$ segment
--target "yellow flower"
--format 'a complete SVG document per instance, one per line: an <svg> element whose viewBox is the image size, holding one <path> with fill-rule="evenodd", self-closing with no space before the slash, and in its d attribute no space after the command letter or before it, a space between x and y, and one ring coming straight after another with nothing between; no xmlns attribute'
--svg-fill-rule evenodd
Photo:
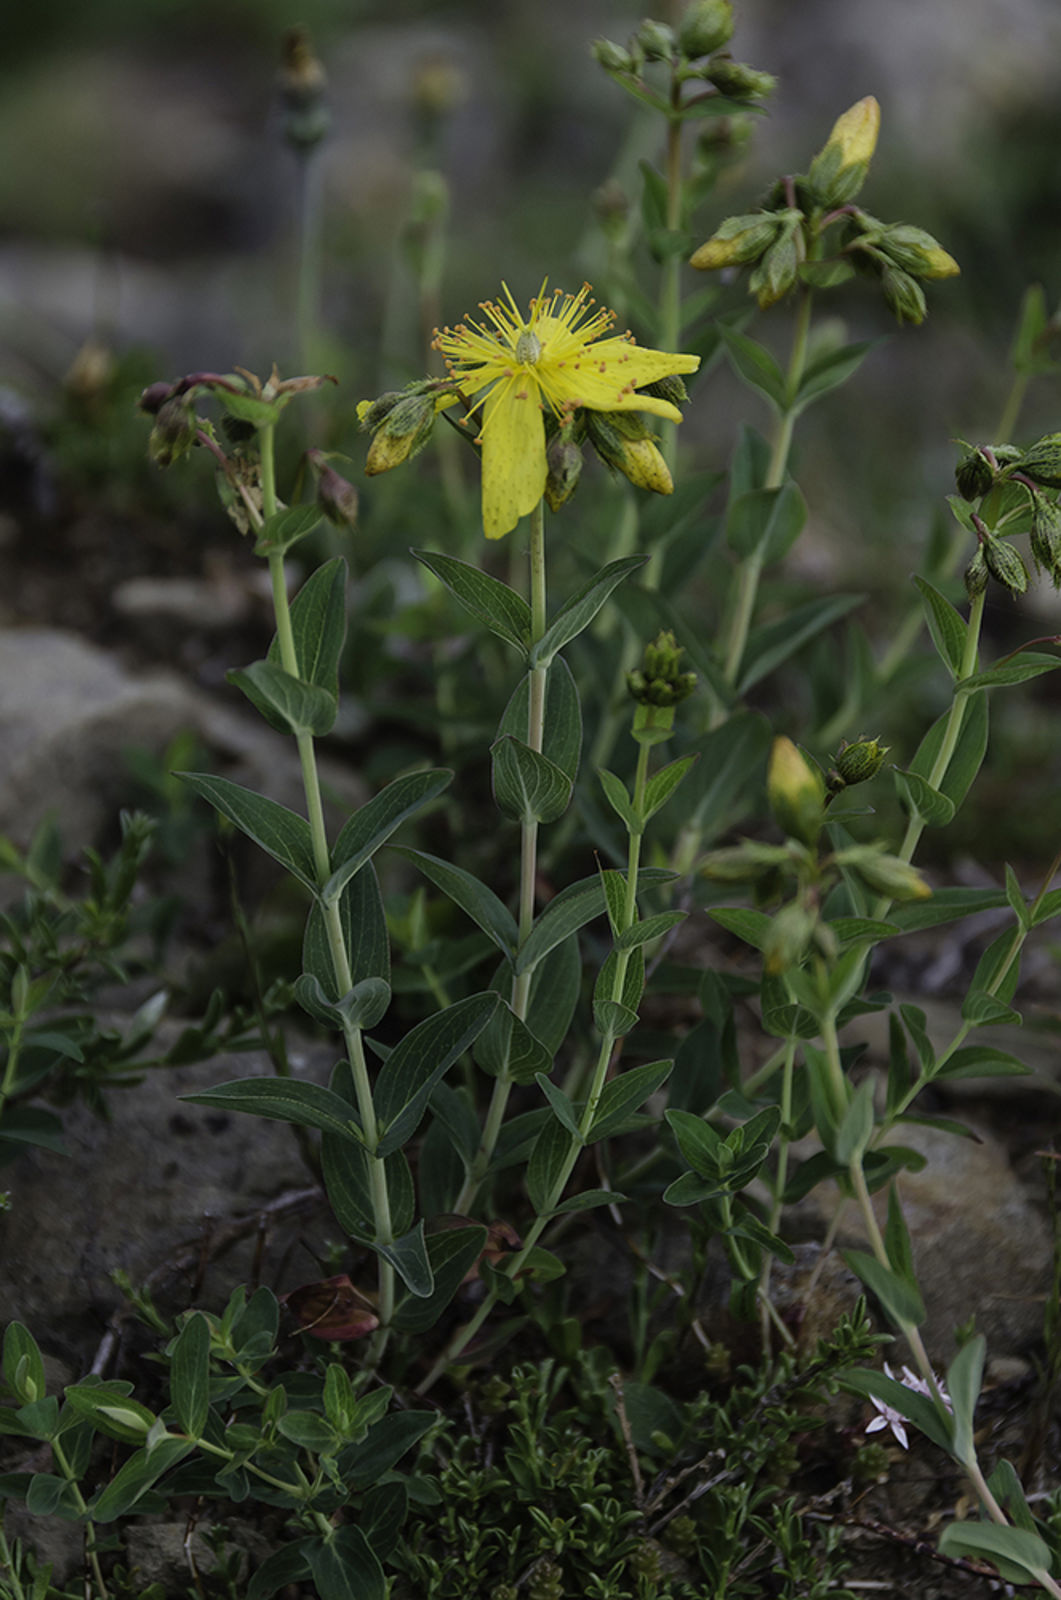
<svg viewBox="0 0 1061 1600"><path fill-rule="evenodd" d="M482 410L478 441L482 447L482 508L485 536L500 539L542 499L547 473L544 410L547 405L562 424L579 407L595 411L644 411L680 422L682 413L667 400L637 392L638 388L673 374L694 372L700 357L640 348L629 334L604 338L614 324L614 314L602 308L592 312L588 284L572 295L556 291L547 296L545 283L524 319L506 285L504 303L484 302L485 322L468 321L437 333L434 341L463 397L477 397L471 411Z"/></svg>

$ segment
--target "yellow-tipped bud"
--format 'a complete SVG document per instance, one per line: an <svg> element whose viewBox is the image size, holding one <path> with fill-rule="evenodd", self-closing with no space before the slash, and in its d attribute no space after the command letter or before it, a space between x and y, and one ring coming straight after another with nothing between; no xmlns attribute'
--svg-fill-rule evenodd
<svg viewBox="0 0 1061 1600"><path fill-rule="evenodd" d="M727 218L710 238L691 257L691 266L703 270L714 270L755 260L771 245L781 224L781 219L777 214L753 213Z"/></svg>
<svg viewBox="0 0 1061 1600"><path fill-rule="evenodd" d="M809 173L809 182L821 203L828 207L844 205L855 197L864 183L877 142L880 124L880 107L875 97L867 96L851 107L836 122L825 145L812 162Z"/></svg>
<svg viewBox="0 0 1061 1600"><path fill-rule="evenodd" d="M665 460L658 449L655 440L637 414L628 412L601 413L586 412L587 435L601 459L609 466L622 472L635 487L666 495L673 493L673 481Z"/></svg>
<svg viewBox="0 0 1061 1600"><path fill-rule="evenodd" d="M776 821L786 833L812 848L816 845L824 819L825 786L819 773L806 760L792 741L785 736L774 740L768 768L767 787L769 802Z"/></svg>

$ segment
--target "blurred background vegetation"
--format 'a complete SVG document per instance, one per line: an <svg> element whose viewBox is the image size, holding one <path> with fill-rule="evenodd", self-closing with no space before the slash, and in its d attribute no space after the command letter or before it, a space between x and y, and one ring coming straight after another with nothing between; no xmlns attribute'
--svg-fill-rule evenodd
<svg viewBox="0 0 1061 1600"><path fill-rule="evenodd" d="M624 41L644 15L641 4L587 0L393 0L387 4L339 0L95 0L90 7L43 0L8 17L0 78L0 482L0 560L47 561L39 533L104 506L111 559L122 571L201 570L206 546L230 547L206 468L162 478L147 465L134 396L149 379L202 368L310 366L335 373L341 386L316 420L323 442L361 462L355 402L423 372L426 358L424 279L434 274L438 319L452 321L505 280L523 302L545 277L570 288L586 277L640 330L602 218L637 232L638 158L659 159L659 131L596 67L589 50L598 36ZM850 337L882 339L852 388L815 410L799 433L794 470L810 504L810 523L784 570L782 603L825 588L857 589L874 596L861 618L879 652L909 603L908 574L922 558L952 485L953 435L989 440L1010 384L1006 354L1024 288L1041 281L1051 310L1061 294L1061 14L1052 0L892 0L885 17L873 0L738 0L734 55L778 76L777 93L732 150L697 224L704 238L725 215L749 209L776 173L804 166L840 111L866 93L882 102L882 137L863 201L868 210L928 227L962 263L961 279L933 288L926 325L896 330L876 295L838 297ZM1053 854L1045 829L1061 774L1049 676L996 722L993 764L981 781L977 826L1004 827L1014 853ZM329 131L313 157L322 242L319 315L298 328L299 163L286 140L277 79L285 30L305 26L328 75ZM366 490L354 564L360 577L382 559L390 587L403 583L386 558L437 538L438 469L426 456L403 487L377 481ZM724 471L740 419L766 423L723 365L699 384L682 433L683 459L704 470ZM999 591L990 598L988 628L1000 649L1056 629L1056 596L1040 585L1017 607ZM6 586L0 617L91 623L43 584ZM1021 443L1058 427L1057 379L1034 385L1020 423ZM797 728L810 692L793 676L775 688ZM755 319L755 336L786 349L788 311ZM653 298L657 268L635 238L634 259Z"/></svg>

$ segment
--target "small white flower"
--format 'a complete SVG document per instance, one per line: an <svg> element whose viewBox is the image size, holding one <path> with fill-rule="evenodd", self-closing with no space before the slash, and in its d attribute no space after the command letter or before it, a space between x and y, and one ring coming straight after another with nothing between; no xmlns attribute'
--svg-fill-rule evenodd
<svg viewBox="0 0 1061 1600"><path fill-rule="evenodd" d="M898 1410L874 1396L869 1397L878 1414L867 1425L865 1431L867 1435L885 1428L889 1429L903 1449L910 1448L904 1419ZM904 1365L899 1381L904 1387L929 1399L934 1399L933 1392L926 1380ZM954 1411L942 1380L936 1379L939 1396L948 1411ZM894 1381L895 1376L886 1361L883 1368L886 1376Z"/></svg>

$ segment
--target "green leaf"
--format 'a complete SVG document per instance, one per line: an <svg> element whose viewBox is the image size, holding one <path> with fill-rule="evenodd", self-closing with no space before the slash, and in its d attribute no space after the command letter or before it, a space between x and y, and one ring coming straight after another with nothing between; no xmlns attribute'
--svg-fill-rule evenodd
<svg viewBox="0 0 1061 1600"><path fill-rule="evenodd" d="M586 1141L592 1143L610 1135L616 1128L620 1127L666 1082L673 1068L673 1060L663 1060L623 1072L604 1086Z"/></svg>
<svg viewBox="0 0 1061 1600"><path fill-rule="evenodd" d="M58 1516L68 1520L79 1518L80 1512L74 1485L64 1478L49 1474L37 1473L32 1475L26 1491L26 1508L30 1515L36 1517ZM50 1576L50 1566L44 1572Z"/></svg>
<svg viewBox="0 0 1061 1600"><path fill-rule="evenodd" d="M933 1400L878 1372L869 1370L848 1369L836 1375L841 1387L858 1394L876 1397L915 1425L926 1437L949 1455L952 1443L949 1419L945 1421Z"/></svg>
<svg viewBox="0 0 1061 1600"><path fill-rule="evenodd" d="M529 648L531 632L531 610L525 599L506 585L476 567L448 556L414 549L412 554L441 580L466 609L486 625L490 630L525 654Z"/></svg>
<svg viewBox="0 0 1061 1600"><path fill-rule="evenodd" d="M844 1251L843 1255L847 1265L875 1296L890 1319L899 1327L905 1324L920 1325L925 1319L925 1308L916 1284L882 1264L873 1256L861 1251Z"/></svg>
<svg viewBox="0 0 1061 1600"><path fill-rule="evenodd" d="M974 1026L1009 1025L1020 1025L1022 1021L1021 1014L1003 1001L981 989L972 988L967 994L961 1008L963 1020Z"/></svg>
<svg viewBox="0 0 1061 1600"><path fill-rule="evenodd" d="M547 1212L557 1203L556 1190L578 1146L571 1135L555 1117L550 1117L541 1130L531 1151L526 1174L527 1191L534 1209L539 1216Z"/></svg>
<svg viewBox="0 0 1061 1600"><path fill-rule="evenodd" d="M988 739L988 703L986 694L979 694L967 702L956 747L940 784L940 792L950 800L956 810L960 806L983 761ZM930 776L943 741L950 713L944 713L927 732L911 764L911 769L925 779Z"/></svg>
<svg viewBox="0 0 1061 1600"><path fill-rule="evenodd" d="M1014 913L1020 926L1025 933L1030 929L1030 911L1013 868L1007 863L1005 867L1005 881L1007 901Z"/></svg>
<svg viewBox="0 0 1061 1600"><path fill-rule="evenodd" d="M958 1461L970 1468L976 1461L974 1438L974 1413L981 1389L986 1348L986 1341L982 1335L976 1335L962 1346L948 1368L946 1376L946 1389L951 1401L954 1420L954 1434L953 1451Z"/></svg>
<svg viewBox="0 0 1061 1600"><path fill-rule="evenodd" d="M588 1210L626 1202L629 1197L612 1190L587 1190L575 1195L558 1205L549 1216L555 1216L573 1214Z"/></svg>
<svg viewBox="0 0 1061 1600"><path fill-rule="evenodd" d="M581 750L582 724L579 695L571 670L561 656L553 662L547 678L543 728L542 754L573 782L577 777ZM526 744L529 739L529 706L531 674L527 673L520 680L507 705L498 729L498 736L509 734Z"/></svg>
<svg viewBox="0 0 1061 1600"><path fill-rule="evenodd" d="M536 920L530 935L519 952L515 965L517 975L536 966L550 951L587 923L605 911L605 892L600 875L596 875L568 886L550 900ZM651 884L673 881L674 874L663 869L645 868L638 873L638 891Z"/></svg>
<svg viewBox="0 0 1061 1600"><path fill-rule="evenodd" d="M664 766L651 777L646 785L643 816L646 822L665 805L682 781L699 760L699 756L694 754L684 756Z"/></svg>
<svg viewBox="0 0 1061 1600"><path fill-rule="evenodd" d="M367 1438L359 1444L348 1446L340 1454L338 1461L341 1478L349 1489L358 1490L377 1482L395 1466L397 1462L438 1421L438 1412L433 1411L408 1411L392 1413L371 1428Z"/></svg>
<svg viewBox="0 0 1061 1600"><path fill-rule="evenodd" d="M832 1154L838 1162L846 1166L854 1160L860 1160L867 1147L874 1128L874 1081L871 1075L861 1081L855 1090L837 1130Z"/></svg>
<svg viewBox="0 0 1061 1600"><path fill-rule="evenodd" d="M347 566L344 558L336 557L314 570L290 604L290 617L299 675L303 682L326 691L336 701L339 690L338 669L346 631L346 596ZM279 639L275 635L267 654L267 661L282 667Z"/></svg>
<svg viewBox="0 0 1061 1600"><path fill-rule="evenodd" d="M476 1041L473 1052L477 1064L490 1075L496 1077L506 1072L515 1084L524 1085L534 1081L537 1075L548 1073L552 1066L553 1054L515 1013L504 999L500 998L497 1008Z"/></svg>
<svg viewBox="0 0 1061 1600"><path fill-rule="evenodd" d="M317 1020L340 1031L344 1025L366 1029L374 1027L387 1011L391 997L390 985L381 978L368 978L357 983L338 1002L329 1000L319 980L313 974L303 974L295 982L293 995L306 1012Z"/></svg>
<svg viewBox="0 0 1061 1600"><path fill-rule="evenodd" d="M1017 327L1010 353L1010 359L1015 371L1022 376L1029 377L1057 370L1057 363L1051 352L1046 301L1042 284L1033 284L1028 287L1022 300Z"/></svg>
<svg viewBox="0 0 1061 1600"><path fill-rule="evenodd" d="M657 914L635 923L618 937L615 944L616 951L631 950L642 946L662 937L673 928L685 920L687 913L680 911L672 911Z"/></svg>
<svg viewBox="0 0 1061 1600"><path fill-rule="evenodd" d="M895 922L878 920L861 917L838 917L830 920L829 925L838 939L844 943L855 941L869 940L874 943L897 934L901 931Z"/></svg>
<svg viewBox="0 0 1061 1600"><path fill-rule="evenodd" d="M931 786L927 780L914 771L904 771L895 767L893 773L899 798L908 814L916 818L926 826L947 826L955 814L955 806L941 791Z"/></svg>
<svg viewBox="0 0 1061 1600"><path fill-rule="evenodd" d="M383 1063L372 1094L382 1133L376 1153L381 1158L402 1145L417 1130L433 1088L485 1027L499 1002L497 994L490 992L467 998L424 1020L402 1037Z"/></svg>
<svg viewBox="0 0 1061 1600"><path fill-rule="evenodd" d="M393 1326L400 1331L413 1333L424 1332L433 1327L458 1290L466 1275L484 1250L488 1235L485 1227L477 1225L450 1230L432 1235L426 1241L434 1285L431 1295L423 1298L411 1297L399 1301L394 1314Z"/></svg>
<svg viewBox="0 0 1061 1600"><path fill-rule="evenodd" d="M353 988L375 979L389 988L390 972L389 939L378 881L373 866L367 862L339 895L339 915ZM305 974L316 979L322 989L325 1003L343 1000L333 962L324 910L318 901L314 901L309 911L303 942L302 960ZM362 1025L370 1028L379 1020L378 1016Z"/></svg>
<svg viewBox="0 0 1061 1600"><path fill-rule="evenodd" d="M618 936L625 920L626 904L626 877L616 869L601 869L600 877L605 899L605 907L614 937Z"/></svg>
<svg viewBox="0 0 1061 1600"><path fill-rule="evenodd" d="M209 1411L209 1366L210 1328L202 1312L193 1311L184 1324L172 1348L170 1379L172 1401L179 1429L197 1440L203 1433Z"/></svg>
<svg viewBox="0 0 1061 1600"><path fill-rule="evenodd" d="M1036 901L1031 909L1031 926L1036 927L1050 920L1061 912L1061 888L1044 894L1041 899Z"/></svg>
<svg viewBox="0 0 1061 1600"><path fill-rule="evenodd" d="M644 991L645 971L643 956L640 948L635 948L628 957L620 993L615 993L618 970L618 953L613 950L603 964L594 987L593 1008L595 1026L601 1035L615 1037L628 1033L636 1026L638 1019L637 1009Z"/></svg>
<svg viewBox="0 0 1061 1600"><path fill-rule="evenodd" d="M536 822L546 824L557 820L568 809L573 783L558 766L513 736L505 735L491 746L494 800L504 815L525 825Z"/></svg>
<svg viewBox="0 0 1061 1600"><path fill-rule="evenodd" d="M352 815L340 831L331 850L332 875L322 889L324 903L335 901L344 887L405 820L436 798L451 782L454 773L448 769L432 769L396 779Z"/></svg>
<svg viewBox="0 0 1061 1600"><path fill-rule="evenodd" d="M174 773L211 804L312 891L317 887L310 829L306 819L276 802L223 778L208 774L180 772Z"/></svg>
<svg viewBox="0 0 1061 1600"><path fill-rule="evenodd" d="M938 653L954 678L959 677L969 628L955 607L926 579L915 575L913 580L920 593L927 623Z"/></svg>
<svg viewBox="0 0 1061 1600"><path fill-rule="evenodd" d="M32 1403L43 1399L48 1391L42 1354L32 1333L19 1321L13 1321L6 1327L3 1343L2 1369L5 1382L21 1403Z"/></svg>
<svg viewBox="0 0 1061 1600"><path fill-rule="evenodd" d="M1030 1580L1038 1582L1038 1573L1051 1571L1052 1560L1049 1548L1039 1536L1024 1529L987 1522L962 1521L948 1524L940 1536L939 1551L950 1558L971 1557L976 1560L987 1559L995 1565L1001 1577L1007 1582L1025 1584Z"/></svg>
<svg viewBox="0 0 1061 1600"><path fill-rule="evenodd" d="M771 919L767 914L746 908L732 907L716 907L708 909L708 914L723 927L756 949L762 950L769 930Z"/></svg>
<svg viewBox="0 0 1061 1600"><path fill-rule="evenodd" d="M307 1541L302 1549L320 1600L387 1600L388 1584L379 1561L358 1527L346 1523L328 1539Z"/></svg>
<svg viewBox="0 0 1061 1600"><path fill-rule="evenodd" d="M313 1128L361 1143L350 1105L333 1091L315 1083L295 1079L245 1078L229 1081L209 1090L179 1096L183 1100Z"/></svg>
<svg viewBox="0 0 1061 1600"><path fill-rule="evenodd" d="M589 625L614 589L627 577L647 562L648 556L634 555L611 562L598 572L563 606L530 653L531 666L548 666L559 651Z"/></svg>
<svg viewBox="0 0 1061 1600"><path fill-rule="evenodd" d="M573 935L559 943L536 965L531 980L526 1020L529 1030L544 1048L551 1063L567 1036L581 990L582 966L577 936Z"/></svg>
<svg viewBox="0 0 1061 1600"><path fill-rule="evenodd" d="M833 623L863 602L865 596L839 594L810 601L787 612L784 617L753 629L749 635L739 687L739 691L743 694Z"/></svg>
<svg viewBox="0 0 1061 1600"><path fill-rule="evenodd" d="M609 804L620 818L629 834L640 834L643 830L643 823L634 810L626 785L617 775L606 769L598 769L597 775Z"/></svg>
<svg viewBox="0 0 1061 1600"><path fill-rule="evenodd" d="M720 323L719 330L735 371L750 388L764 396L778 412L783 412L788 404L787 381L775 358L764 347L734 328Z"/></svg>
<svg viewBox="0 0 1061 1600"><path fill-rule="evenodd" d="M434 1288L434 1282L424 1236L424 1223L422 1219L413 1229L400 1238L390 1243L375 1242L374 1248L381 1256L392 1264L411 1294L422 1299L430 1296Z"/></svg>
<svg viewBox="0 0 1061 1600"><path fill-rule="evenodd" d="M314 503L282 509L266 519L258 531L254 554L267 555L276 548L286 551L317 528L322 520L322 513ZM220 397L226 408L233 414L260 426L276 419L277 403L260 401L248 395L238 397L224 392Z"/></svg>
<svg viewBox="0 0 1061 1600"><path fill-rule="evenodd" d="M1023 651L1016 658L963 679L958 687L964 692L1020 684L1061 666L1061 655L1051 655L1041 652Z"/></svg>
<svg viewBox="0 0 1061 1600"><path fill-rule="evenodd" d="M374 1247L376 1242L376 1219L369 1163L372 1159L362 1147L325 1133L321 1146L322 1173L329 1202L340 1225L348 1235ZM412 1226L415 1207L415 1193L409 1166L402 1151L397 1150L385 1159L384 1172L391 1212L392 1229L402 1234Z"/></svg>
<svg viewBox="0 0 1061 1600"><path fill-rule="evenodd" d="M733 714L719 728L697 740L691 748L701 757L683 789L679 809L689 808L689 825L700 833L705 846L726 829L732 809L747 785L757 779L760 791L765 780L766 760L773 736L769 722L761 714L742 710Z"/></svg>
<svg viewBox="0 0 1061 1600"><path fill-rule="evenodd" d="M665 1117L674 1134L683 1157L698 1176L714 1181L718 1180L720 1171L718 1153L724 1141L715 1129L701 1118L683 1110L667 1110Z"/></svg>
<svg viewBox="0 0 1061 1600"><path fill-rule="evenodd" d="M977 1044L960 1049L950 1056L933 1076L939 1079L952 1079L1028 1075L1031 1070L1016 1057L1006 1052Z"/></svg>
<svg viewBox="0 0 1061 1600"><path fill-rule="evenodd" d="M889 913L889 918L903 933L917 931L951 923L986 910L996 909L1007 904L1003 891L968 888L944 888L934 891L931 900L905 903L894 907Z"/></svg>
<svg viewBox="0 0 1061 1600"><path fill-rule="evenodd" d="M808 363L798 387L792 407L794 413L799 414L810 404L848 381L860 367L867 355L881 341L864 341L831 350Z"/></svg>
<svg viewBox="0 0 1061 1600"><path fill-rule="evenodd" d="M537 1074L537 1082L555 1115L561 1124L581 1146L583 1142L574 1106L566 1094L543 1074Z"/></svg>
<svg viewBox="0 0 1061 1600"><path fill-rule="evenodd" d="M337 712L337 697L324 688L303 682L272 661L264 658L245 668L230 669L226 675L229 682L240 689L274 730L295 735L306 733L321 737L331 731Z"/></svg>
<svg viewBox="0 0 1061 1600"><path fill-rule="evenodd" d="M798 537L806 523L807 505L797 485L790 479L780 488L757 489L731 500L727 509L726 532L730 546L738 557L745 558L758 552L765 565L782 560Z"/></svg>
<svg viewBox="0 0 1061 1600"><path fill-rule="evenodd" d="M397 853L414 863L422 873L473 919L508 959L512 959L519 937L517 925L511 913L496 894L467 871L433 855L406 847L394 847Z"/></svg>
<svg viewBox="0 0 1061 1600"><path fill-rule="evenodd" d="M302 1411L289 1411L278 1419L277 1428L280 1435L302 1448L321 1454L334 1454L338 1441L338 1435L331 1423L317 1413Z"/></svg>
<svg viewBox="0 0 1061 1600"><path fill-rule="evenodd" d="M195 1448L193 1440L167 1436L158 1441L149 1449L138 1450L124 1465L96 1499L90 1503L90 1513L92 1520L98 1523L107 1523L129 1513L133 1507L161 1477Z"/></svg>

